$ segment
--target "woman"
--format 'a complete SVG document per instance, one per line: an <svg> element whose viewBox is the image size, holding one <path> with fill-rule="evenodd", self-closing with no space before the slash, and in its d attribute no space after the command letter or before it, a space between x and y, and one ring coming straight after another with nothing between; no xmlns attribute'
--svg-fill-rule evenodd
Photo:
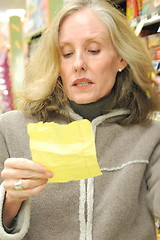
<svg viewBox="0 0 160 240"><path fill-rule="evenodd" d="M50 27L44 34L36 54L31 61L26 72L26 78L21 105L22 111L15 111L1 115L1 133L0 144L1 148L0 155L3 181L0 194L2 222L0 226L0 239L32 240L43 239L51 240L70 239L82 239L132 240L139 239L143 240L156 239L154 217L160 217L159 177L160 155L159 133L160 123L151 119L155 111L160 111L160 98L158 92L151 82L151 74L153 67L148 55L141 42L131 30L123 15L106 1L92 0L69 1L57 15ZM27 132L27 123L42 121L63 124L82 119L83 118L90 120L96 133L95 137L97 157L102 173L99 177L64 183L58 183L46 184L49 178L54 177L54 173L46 171L45 167L32 161ZM152 79L158 84L159 78Z"/></svg>

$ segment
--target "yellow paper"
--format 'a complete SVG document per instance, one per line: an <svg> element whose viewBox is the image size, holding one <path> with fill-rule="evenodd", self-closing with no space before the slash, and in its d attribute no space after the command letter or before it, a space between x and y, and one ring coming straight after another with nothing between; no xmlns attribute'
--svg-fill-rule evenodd
<svg viewBox="0 0 160 240"><path fill-rule="evenodd" d="M75 121L70 123L66 125L60 125L53 122L49 123L29 123L27 127L28 127L28 133L30 137L30 147L33 161L37 162L45 166L49 171L53 172L54 176L48 182L65 182L75 180L79 180L93 177L101 175L100 169L97 160L96 156L95 143L94 136L91 123L85 119L83 120Z"/></svg>

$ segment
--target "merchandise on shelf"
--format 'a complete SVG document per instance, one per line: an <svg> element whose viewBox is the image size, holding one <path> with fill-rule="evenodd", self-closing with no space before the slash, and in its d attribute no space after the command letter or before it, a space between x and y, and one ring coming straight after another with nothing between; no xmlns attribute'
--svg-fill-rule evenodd
<svg viewBox="0 0 160 240"><path fill-rule="evenodd" d="M148 43L147 48L148 46L149 52L150 52L152 57L153 57L153 60L160 60L160 33L156 33L156 34L149 35L148 38Z"/></svg>
<svg viewBox="0 0 160 240"><path fill-rule="evenodd" d="M142 8L142 0L126 0L126 16L128 20L130 20L134 18L139 16L140 14L141 16Z"/></svg>
<svg viewBox="0 0 160 240"><path fill-rule="evenodd" d="M25 66L24 51L23 32L23 25L20 17L18 16L12 16L9 18L9 22L10 42L10 58L9 65L10 63L10 68L12 83L13 100L14 108L16 109L19 96L19 89L20 91L23 87L24 72Z"/></svg>
<svg viewBox="0 0 160 240"><path fill-rule="evenodd" d="M160 47L157 47L155 50L155 55L157 60L160 60Z"/></svg>
<svg viewBox="0 0 160 240"><path fill-rule="evenodd" d="M33 36L33 35L38 33L44 31L48 25L49 20L48 15L48 1L44 0L26 0L27 16L27 17L25 25L25 33L27 37Z"/></svg>
<svg viewBox="0 0 160 240"><path fill-rule="evenodd" d="M1 50L0 53L0 113L7 112L7 111L11 111L13 108L12 96L11 85L9 70L8 59L8 53L5 51Z"/></svg>
<svg viewBox="0 0 160 240"><path fill-rule="evenodd" d="M9 37L8 24L5 22L1 22L0 20L0 49L4 49L3 48L8 46L9 44Z"/></svg>
<svg viewBox="0 0 160 240"><path fill-rule="evenodd" d="M142 0L142 14L147 14L155 12L159 10L160 10L160 0Z"/></svg>
<svg viewBox="0 0 160 240"><path fill-rule="evenodd" d="M160 60L153 60L153 65L155 69L155 71L156 71L158 76L160 76Z"/></svg>

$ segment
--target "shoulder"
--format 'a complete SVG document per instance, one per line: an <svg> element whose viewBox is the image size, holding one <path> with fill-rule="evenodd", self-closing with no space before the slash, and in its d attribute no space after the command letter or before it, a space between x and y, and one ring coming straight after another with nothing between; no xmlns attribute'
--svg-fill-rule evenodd
<svg viewBox="0 0 160 240"><path fill-rule="evenodd" d="M160 121L156 120L151 120L151 122L147 125L143 125L139 124L133 125L129 128L129 132L131 132L131 135L135 137L140 141L144 141L143 142L145 146L152 145L157 145L160 140Z"/></svg>
<svg viewBox="0 0 160 240"><path fill-rule="evenodd" d="M158 134L159 136L160 134L159 135L160 132L160 121L158 120L152 120L150 124L146 127L146 130L151 131Z"/></svg>
<svg viewBox="0 0 160 240"><path fill-rule="evenodd" d="M22 111L18 110L15 110L11 111L4 113L0 115L0 121L3 122L27 122L25 123L30 122L36 122L36 119L27 117Z"/></svg>
<svg viewBox="0 0 160 240"><path fill-rule="evenodd" d="M158 120L157 120L154 119L150 121L147 125L139 124L131 125L130 128L134 130L136 129L141 132L149 132L158 131L160 128L160 121Z"/></svg>
<svg viewBox="0 0 160 240"><path fill-rule="evenodd" d="M132 130L134 131L137 130L139 136L143 136L143 135L147 137L147 136L150 137L154 137L159 139L160 137L160 121L156 120L152 119L154 120L150 120L152 121L147 125L135 124L137 125L132 126Z"/></svg>
<svg viewBox="0 0 160 240"><path fill-rule="evenodd" d="M26 128L27 124L31 122L36 122L38 121L34 118L30 118L25 116L25 115L22 111L16 110L12 110L14 111L7 112L0 115L0 128L2 132L7 130L8 131L13 132L11 131L16 130L20 131L25 128Z"/></svg>
<svg viewBox="0 0 160 240"><path fill-rule="evenodd" d="M160 120L154 120L156 119L152 120L151 125L156 127L160 127Z"/></svg>

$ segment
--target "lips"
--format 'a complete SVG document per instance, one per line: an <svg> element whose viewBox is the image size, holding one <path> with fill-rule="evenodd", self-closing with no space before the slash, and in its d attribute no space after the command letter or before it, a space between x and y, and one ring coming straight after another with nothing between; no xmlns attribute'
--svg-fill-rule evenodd
<svg viewBox="0 0 160 240"><path fill-rule="evenodd" d="M79 87L77 86L82 87L87 86L91 84L92 84L94 83L90 80L86 78L80 78L82 79L77 79L73 82L72 86L76 86Z"/></svg>

